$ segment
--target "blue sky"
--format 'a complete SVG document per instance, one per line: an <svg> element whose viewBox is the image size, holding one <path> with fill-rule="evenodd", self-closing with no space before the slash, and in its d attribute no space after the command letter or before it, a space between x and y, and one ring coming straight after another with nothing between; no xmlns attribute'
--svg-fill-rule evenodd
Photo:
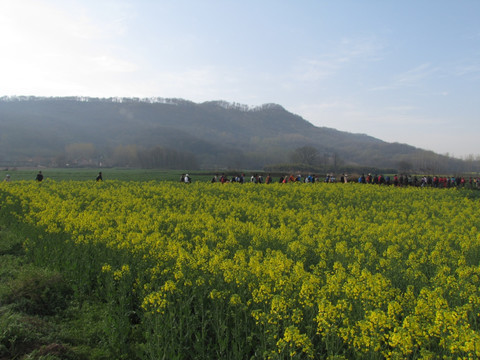
<svg viewBox="0 0 480 360"><path fill-rule="evenodd" d="M196 102L223 100L254 106L276 102L314 124L356 133L364 133L386 141L406 143L429 150L460 157L479 153L480 114L480 1L417 1L372 1L200 0L0 0L0 95L77 96L111 97L116 96L182 98Z"/></svg>

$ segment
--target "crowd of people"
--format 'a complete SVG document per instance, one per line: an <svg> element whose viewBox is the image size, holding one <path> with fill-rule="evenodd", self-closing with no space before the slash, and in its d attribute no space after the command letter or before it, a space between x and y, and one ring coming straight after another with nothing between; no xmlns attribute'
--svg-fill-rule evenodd
<svg viewBox="0 0 480 360"><path fill-rule="evenodd" d="M212 183L243 183L248 182L258 184L270 184L274 182L281 183L318 183L322 182L327 183L350 183L371 184L391 186L403 186L446 188L450 188L454 187L461 188L480 189L480 177L471 176L467 177L463 176L445 176L427 175L423 176L399 174L399 175L368 174L354 175L341 174L338 178L332 173L327 174L323 177L313 174L305 175L299 174L281 175L275 181L271 174L264 175L255 173L248 177L243 172L229 177L224 174L219 175L215 174L211 180ZM180 182L188 184L192 182L192 177L188 174L181 174ZM43 182L44 176L40 170L34 179L38 182ZM102 172L99 172L95 180L98 182L103 180ZM11 178L8 173L3 181L10 182Z"/></svg>
<svg viewBox="0 0 480 360"><path fill-rule="evenodd" d="M341 174L338 178L333 174L327 174L324 178L314 174L304 175L300 174L294 175L293 174L281 176L276 180L269 174L265 176L260 174L253 174L248 178L243 173L229 177L224 174L221 175L215 174L211 180L212 183L220 182L221 183L242 183L249 182L259 184L263 183L268 184L275 182L282 183L317 183L321 182L328 183L352 183L386 185L398 186L431 187L438 188L467 187L473 189L480 189L480 177L446 176L427 175L423 176L398 174L392 176L380 174L354 175Z"/></svg>
<svg viewBox="0 0 480 360"><path fill-rule="evenodd" d="M480 178L470 177L466 179L464 176L429 176L405 175L396 175L392 176L374 175L369 174L366 176L363 174L356 180L360 183L369 184L381 184L399 186L432 187L439 188L462 187L468 186L471 188L476 188L480 187Z"/></svg>

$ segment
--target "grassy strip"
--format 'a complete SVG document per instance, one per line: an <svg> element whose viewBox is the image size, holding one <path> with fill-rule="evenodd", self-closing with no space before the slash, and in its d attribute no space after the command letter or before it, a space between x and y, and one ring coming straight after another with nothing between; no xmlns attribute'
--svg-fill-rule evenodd
<svg viewBox="0 0 480 360"><path fill-rule="evenodd" d="M66 168L22 169L5 169L0 169L0 181L6 178L6 174L10 175L11 181L19 181L21 180L34 181L39 170L42 171L45 180L66 181L86 181L90 180L94 183L99 171L102 171L104 181L112 180L131 181L180 181L180 177L182 173L188 173L192 177L193 181L208 182L210 181L214 172L189 171L173 170L143 169L98 168Z"/></svg>
<svg viewBox="0 0 480 360"><path fill-rule="evenodd" d="M104 338L102 321L107 310L106 305L92 298L80 301L73 298L71 287L60 273L35 266L28 260L23 248L21 237L13 230L1 226L0 232L0 359L111 359L112 355L101 339Z"/></svg>

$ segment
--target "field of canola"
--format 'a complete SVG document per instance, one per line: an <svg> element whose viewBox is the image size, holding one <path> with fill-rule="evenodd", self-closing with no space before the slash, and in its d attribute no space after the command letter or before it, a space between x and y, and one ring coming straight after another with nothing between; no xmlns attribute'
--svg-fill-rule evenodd
<svg viewBox="0 0 480 360"><path fill-rule="evenodd" d="M27 228L25 248L34 261L58 269L72 279L77 293L96 292L100 298L111 303L111 312L105 320L105 340L118 351L119 358L126 355L126 347L136 344L142 358L163 359L251 359L475 359L480 357L480 199L470 191L368 186L353 184L287 184L253 185L195 183L188 185L169 182L75 181L37 183L21 181L0 184L1 217L14 217Z"/></svg>

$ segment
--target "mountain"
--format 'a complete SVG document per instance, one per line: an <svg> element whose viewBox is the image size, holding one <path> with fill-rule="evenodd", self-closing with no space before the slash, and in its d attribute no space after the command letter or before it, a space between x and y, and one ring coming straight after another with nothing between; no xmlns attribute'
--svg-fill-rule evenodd
<svg viewBox="0 0 480 360"><path fill-rule="evenodd" d="M147 99L129 98L111 98L107 99L76 97L45 98L41 97L2 97L0 101L0 164L35 163L47 164L67 162L81 165L101 161L107 165L143 165L151 168L161 163L159 159L171 158L170 167L188 162L191 167L208 168L241 168L260 169L267 165L291 162L294 149L308 147L316 152L317 165L322 164L327 168L327 164L381 168L397 168L401 166L437 171L440 163L458 167L460 160L448 158L404 144L386 142L367 135L344 132L325 127L316 127L301 117L289 112L279 105L271 104L254 107L220 101L197 103L180 99L151 98Z"/></svg>

